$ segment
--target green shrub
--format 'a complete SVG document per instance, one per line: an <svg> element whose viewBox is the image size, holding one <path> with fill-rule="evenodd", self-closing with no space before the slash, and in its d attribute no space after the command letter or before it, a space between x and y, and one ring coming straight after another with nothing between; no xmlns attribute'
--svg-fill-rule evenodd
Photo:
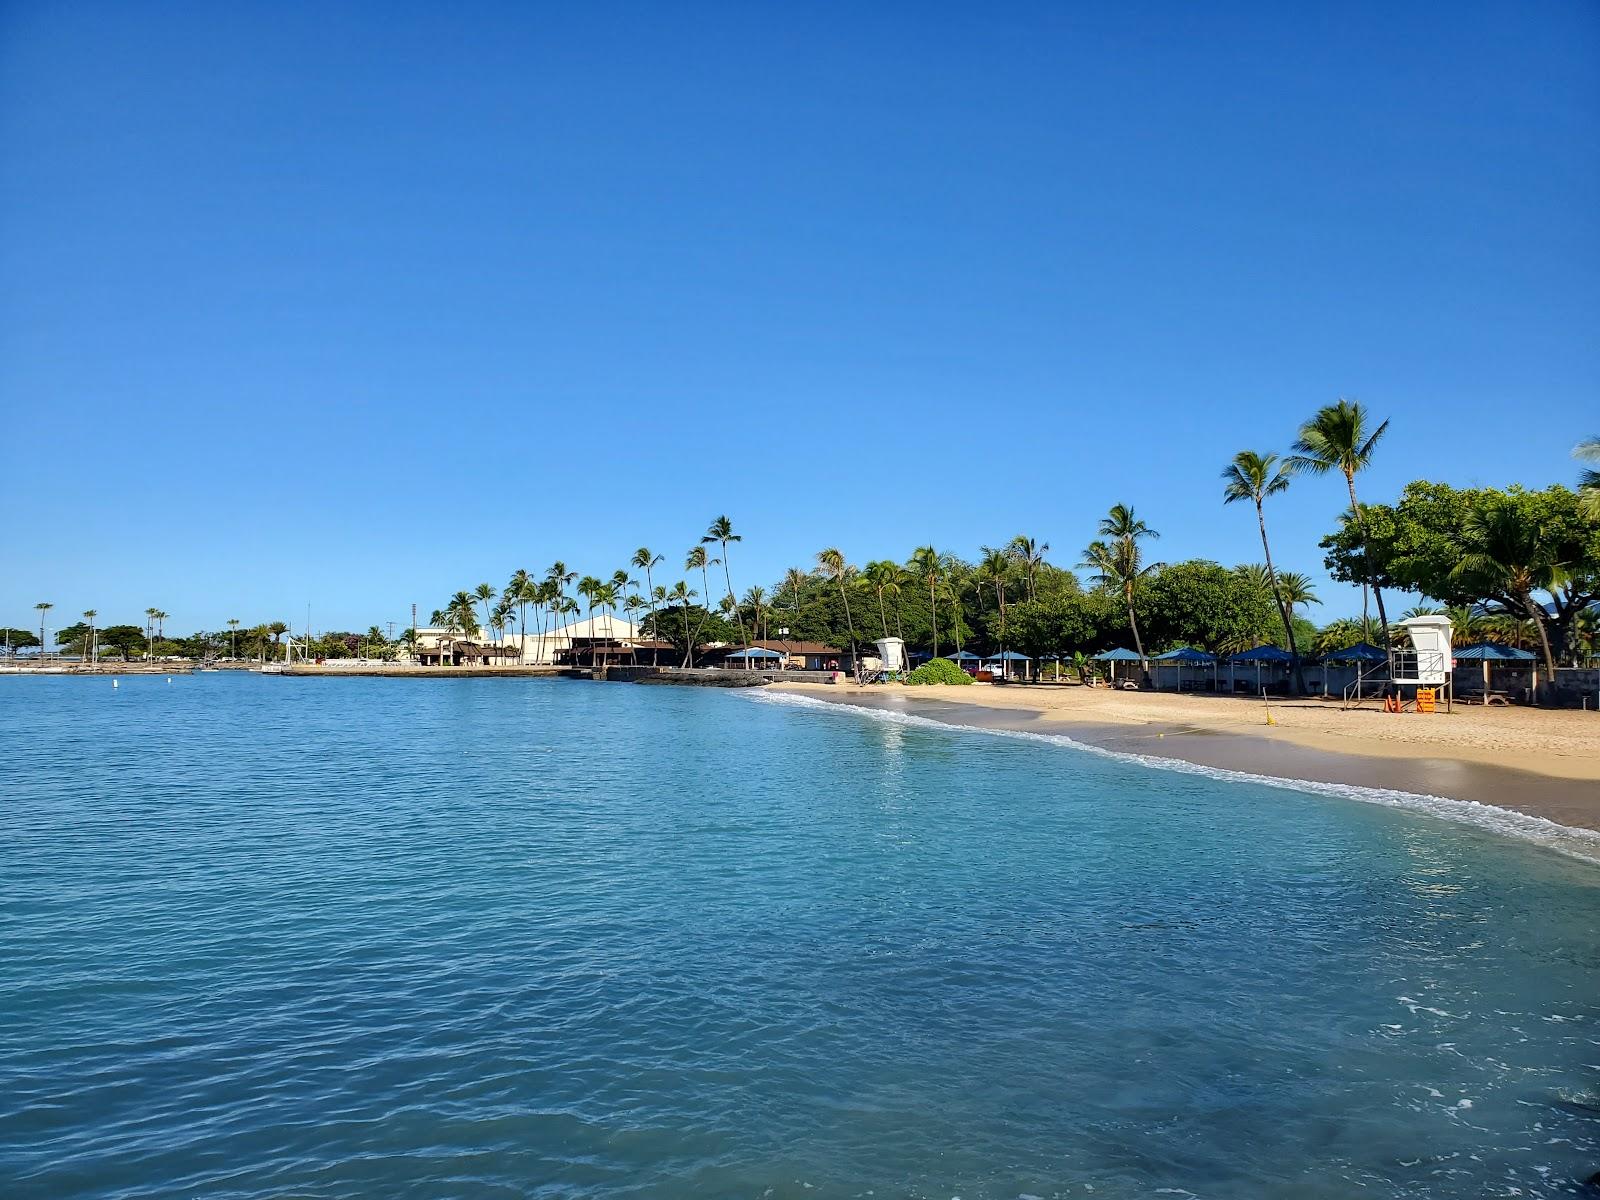
<svg viewBox="0 0 1600 1200"><path fill-rule="evenodd" d="M917 685L947 684L954 685L969 685L973 682L972 678L952 661L944 658L935 658L913 671L907 678L908 684Z"/></svg>

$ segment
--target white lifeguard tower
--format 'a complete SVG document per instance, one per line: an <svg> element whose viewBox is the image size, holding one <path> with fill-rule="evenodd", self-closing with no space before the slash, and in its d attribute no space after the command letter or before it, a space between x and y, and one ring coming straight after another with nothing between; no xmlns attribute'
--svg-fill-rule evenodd
<svg viewBox="0 0 1600 1200"><path fill-rule="evenodd" d="M903 677L907 670L907 659L903 640L897 637L887 637L874 641L881 664L881 669L889 679Z"/></svg>
<svg viewBox="0 0 1600 1200"><path fill-rule="evenodd" d="M1444 615L1417 616L1398 622L1398 627L1404 630L1409 642L1409 648L1390 648L1390 679L1396 685L1449 690L1454 663L1451 640L1452 626L1450 618Z"/></svg>

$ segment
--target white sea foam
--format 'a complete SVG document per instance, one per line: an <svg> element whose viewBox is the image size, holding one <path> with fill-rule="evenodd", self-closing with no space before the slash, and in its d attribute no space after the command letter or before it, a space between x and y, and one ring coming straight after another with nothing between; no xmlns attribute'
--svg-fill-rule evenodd
<svg viewBox="0 0 1600 1200"><path fill-rule="evenodd" d="M1192 763L1184 760L1109 749L1077 740L1065 734L998 729L939 720L905 712L764 689L744 689L740 694L759 702L777 703L821 711L841 710L900 725L957 730L1055 745L1144 767L1235 782L1252 783L1423 813L1440 819L1471 825L1504 836L1532 842L1576 858L1600 863L1600 831L1569 827L1549 820L1481 802L1398 790L1273 776Z"/></svg>

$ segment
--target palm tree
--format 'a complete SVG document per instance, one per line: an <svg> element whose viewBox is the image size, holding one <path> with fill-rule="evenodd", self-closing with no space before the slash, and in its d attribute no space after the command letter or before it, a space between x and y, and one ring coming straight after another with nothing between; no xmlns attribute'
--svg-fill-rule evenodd
<svg viewBox="0 0 1600 1200"><path fill-rule="evenodd" d="M1368 435L1368 414L1361 404L1340 398L1335 404L1324 406L1303 425L1293 446L1295 453L1287 462L1289 470L1325 474L1336 470L1346 478L1351 508L1363 543L1363 566L1377 606L1383 645L1388 646L1388 627L1383 597L1375 576L1367 567L1370 560L1370 546L1365 514L1358 500L1354 483L1355 475L1369 466L1375 447L1389 426L1389 420L1384 421Z"/></svg>
<svg viewBox="0 0 1600 1200"><path fill-rule="evenodd" d="M752 615L752 624L757 642L767 640L767 615L770 610L766 602L767 598L764 588L753 585L747 592L742 603L750 607Z"/></svg>
<svg viewBox="0 0 1600 1200"><path fill-rule="evenodd" d="M1099 538L1111 540L1092 543L1089 550L1104 546L1107 552L1103 554L1092 553L1087 556L1090 565L1096 569L1098 582L1112 584L1122 592L1130 626L1141 661L1141 668L1146 670L1145 655L1134 612L1134 598L1138 583L1159 571L1161 564L1143 565L1139 541L1159 539L1159 534L1136 516L1131 506L1119 504L1113 506L1098 525ZM1102 567L1108 563L1111 569L1108 574Z"/></svg>
<svg viewBox="0 0 1600 1200"><path fill-rule="evenodd" d="M1566 565L1552 560L1552 541L1546 538L1541 523L1525 520L1514 505L1503 500L1469 509L1462 530L1468 548L1451 572L1451 578L1469 582L1481 595L1497 597L1505 602L1510 616L1519 607L1534 624L1549 681L1555 680L1555 663L1545 624L1548 613L1532 593L1551 589L1566 575Z"/></svg>
<svg viewBox="0 0 1600 1200"><path fill-rule="evenodd" d="M729 519L725 514L716 518L711 524L702 540L704 544L720 543L721 547L721 562L724 567L725 579L728 597L733 601L735 594L731 581L728 549L729 543L741 541L742 537L734 532ZM743 623L742 616L738 616L737 603L735 599L735 612L740 630L741 644L747 644L747 638Z"/></svg>
<svg viewBox="0 0 1600 1200"><path fill-rule="evenodd" d="M656 589L653 583L653 567L664 562L664 556L655 554L647 547L641 546L634 553L630 561L631 566L644 571L646 575L646 591L651 619L652 639L655 640ZM652 649L652 666L656 663L656 651Z"/></svg>
<svg viewBox="0 0 1600 1200"><path fill-rule="evenodd" d="M502 594L503 601L515 608L518 616L519 651L519 661L523 660L525 653L526 613L533 582L531 575L523 568L514 572Z"/></svg>
<svg viewBox="0 0 1600 1200"><path fill-rule="evenodd" d="M266 630L272 639L274 659L277 657L277 652L281 645L281 639L289 631L287 623L280 621L274 621L266 626Z"/></svg>
<svg viewBox="0 0 1600 1200"><path fill-rule="evenodd" d="M1050 549L1049 543L1042 543L1024 535L1016 535L1007 546L1006 552L1024 565L1028 597L1031 602L1036 598L1036 575L1038 567L1043 563L1043 557Z"/></svg>
<svg viewBox="0 0 1600 1200"><path fill-rule="evenodd" d="M1297 607L1308 607L1313 604L1320 605L1321 601L1316 595L1310 577L1300 572L1284 571L1276 577L1284 606L1292 621Z"/></svg>
<svg viewBox="0 0 1600 1200"><path fill-rule="evenodd" d="M89 627L85 647L90 663L96 662L95 631L95 623L97 616L97 610L89 609L82 614Z"/></svg>
<svg viewBox="0 0 1600 1200"><path fill-rule="evenodd" d="M495 590L488 582L479 584L473 593L475 600L483 604L484 608L484 629L491 631L491 642L492 640L492 620L490 606L491 601L495 598Z"/></svg>
<svg viewBox="0 0 1600 1200"><path fill-rule="evenodd" d="M700 634L704 627L705 618L709 615L710 597L708 573L708 567L718 560L708 557L704 544L694 546L687 552L685 560L685 570L693 570L698 569L702 575L703 593L707 604L702 609L702 616L697 625L693 640L697 646Z"/></svg>
<svg viewBox="0 0 1600 1200"><path fill-rule="evenodd" d="M796 625L798 625L800 614L800 605L802 589L809 577L803 568L796 566L791 566L785 573L784 584L791 592L793 611Z"/></svg>
<svg viewBox="0 0 1600 1200"><path fill-rule="evenodd" d="M1004 651L1005 609L1005 594L1007 575L1013 557L1010 552L985 546L981 548L984 557L979 562L975 578L979 584L979 600L978 617L982 616L982 586L993 587L996 600L999 627L998 632L1000 651Z"/></svg>
<svg viewBox="0 0 1600 1200"><path fill-rule="evenodd" d="M1267 582L1286 635L1288 649L1294 657L1294 681L1297 694L1306 691L1292 619L1292 611L1281 594L1271 554L1264 518L1264 498L1287 491L1292 473L1288 465L1275 454L1263 454L1246 450L1237 453L1222 473L1225 505L1245 500L1253 502L1258 520L1258 528L1264 551Z"/></svg>
<svg viewBox="0 0 1600 1200"><path fill-rule="evenodd" d="M869 563L862 571L862 579L867 587L875 594L880 612L880 622L884 639L889 637L884 597L887 590L892 586L899 568L897 563L887 560L880 560Z"/></svg>
<svg viewBox="0 0 1600 1200"><path fill-rule="evenodd" d="M932 622L932 655L938 658L938 619L937 596L938 584L944 569L944 561L931 544L919 547L913 551L908 567L929 589Z"/></svg>
<svg viewBox="0 0 1600 1200"><path fill-rule="evenodd" d="M1600 521L1600 470L1586 468L1579 476L1579 491L1585 511L1592 519ZM1593 463L1600 463L1600 437L1592 437L1578 444L1573 451L1573 455L1580 460Z"/></svg>
<svg viewBox="0 0 1600 1200"><path fill-rule="evenodd" d="M839 549L830 547L818 553L817 558L819 569L836 583L843 602L851 644L851 663L853 670L858 662L857 651L857 638L848 602L846 583L855 572Z"/></svg>
<svg viewBox="0 0 1600 1200"><path fill-rule="evenodd" d="M154 661L153 647L155 638L154 634L155 620L159 610L152 606L145 610L147 621L146 631L147 635L147 659Z"/></svg>
<svg viewBox="0 0 1600 1200"><path fill-rule="evenodd" d="M686 643L684 660L682 665L685 669L692 665L693 652L696 646L695 636L690 634L689 618L690 602L699 594L688 587L686 581L681 580L676 583L671 591L667 593L666 599L680 604L682 608L682 624Z"/></svg>
<svg viewBox="0 0 1600 1200"><path fill-rule="evenodd" d="M45 654L45 614L54 607L52 602L39 602L34 606L39 613L40 629L39 639L40 643L40 655Z"/></svg>
<svg viewBox="0 0 1600 1200"><path fill-rule="evenodd" d="M240 619L236 618L230 618L227 623L230 629L230 658L237 658L237 631L241 623Z"/></svg>

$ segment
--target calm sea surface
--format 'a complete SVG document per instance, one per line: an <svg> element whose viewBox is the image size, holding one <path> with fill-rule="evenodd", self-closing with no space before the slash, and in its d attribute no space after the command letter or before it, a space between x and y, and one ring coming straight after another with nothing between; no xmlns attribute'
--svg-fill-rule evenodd
<svg viewBox="0 0 1600 1200"><path fill-rule="evenodd" d="M1151 769L1054 746L795 707L742 693L536 680L306 680L215 674L164 679L0 678L0 1197L963 1197L1461 1197L1570 1195L1600 1164L1600 868L1466 826L1348 800Z"/></svg>

